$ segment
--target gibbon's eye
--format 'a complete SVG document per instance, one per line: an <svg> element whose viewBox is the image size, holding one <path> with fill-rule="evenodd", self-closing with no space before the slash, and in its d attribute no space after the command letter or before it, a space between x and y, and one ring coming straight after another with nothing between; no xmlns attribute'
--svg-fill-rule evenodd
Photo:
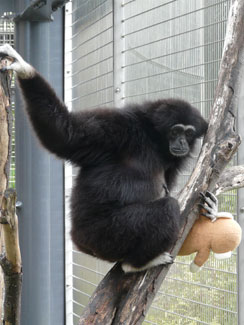
<svg viewBox="0 0 244 325"><path fill-rule="evenodd" d="M179 131L175 129L171 130L171 131L170 135L174 137L176 137L178 135Z"/></svg>
<svg viewBox="0 0 244 325"><path fill-rule="evenodd" d="M184 132L184 126L179 124L177 125L173 125L175 126L171 127L170 132L170 137L172 138L176 138L176 137Z"/></svg>
<svg viewBox="0 0 244 325"><path fill-rule="evenodd" d="M195 135L195 128L194 127L190 127L185 130L185 134L187 138L193 138Z"/></svg>

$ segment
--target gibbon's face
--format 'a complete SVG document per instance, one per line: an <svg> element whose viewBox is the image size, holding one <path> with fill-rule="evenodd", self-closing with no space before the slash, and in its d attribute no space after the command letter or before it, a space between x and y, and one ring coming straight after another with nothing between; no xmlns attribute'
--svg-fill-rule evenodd
<svg viewBox="0 0 244 325"><path fill-rule="evenodd" d="M184 157L188 155L191 149L191 146L194 141L196 137L196 131L195 127L191 125L176 124L170 128L168 139L169 139L169 150L171 154L175 157Z"/></svg>

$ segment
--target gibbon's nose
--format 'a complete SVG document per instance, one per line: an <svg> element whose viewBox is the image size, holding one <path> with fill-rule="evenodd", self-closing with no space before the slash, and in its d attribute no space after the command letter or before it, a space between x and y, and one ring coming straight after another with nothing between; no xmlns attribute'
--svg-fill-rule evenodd
<svg viewBox="0 0 244 325"><path fill-rule="evenodd" d="M180 143L181 145L185 145L185 139L184 138L180 138Z"/></svg>

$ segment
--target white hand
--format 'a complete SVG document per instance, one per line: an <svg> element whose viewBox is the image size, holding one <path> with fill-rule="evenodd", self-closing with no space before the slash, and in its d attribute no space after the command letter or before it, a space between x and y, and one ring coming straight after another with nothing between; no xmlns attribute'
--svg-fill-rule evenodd
<svg viewBox="0 0 244 325"><path fill-rule="evenodd" d="M6 69L15 71L20 78L26 79L31 78L33 77L35 73L35 69L29 64L18 54L16 50L12 48L9 44L5 44L1 46L0 47L0 58L1 56L1 55L8 56L14 59L14 62L10 65L6 67Z"/></svg>

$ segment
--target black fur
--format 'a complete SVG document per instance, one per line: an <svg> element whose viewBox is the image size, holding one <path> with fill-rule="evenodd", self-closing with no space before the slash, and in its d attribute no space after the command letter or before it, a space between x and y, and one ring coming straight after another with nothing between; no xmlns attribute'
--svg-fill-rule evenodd
<svg viewBox="0 0 244 325"><path fill-rule="evenodd" d="M109 261L122 261L137 267L141 267L160 254L170 249L177 238L181 222L178 202L173 198L168 196L162 197L163 186L165 182L170 190L174 182L178 169L186 159L174 157L169 153L167 136L171 127L176 124L193 125L197 131L196 137L189 145L193 147L195 139L205 134L207 127L207 122L203 119L198 111L182 100L171 99L148 102L142 105L129 105L122 109L116 109L104 108L82 111L78 113L69 113L64 105L57 97L52 89L40 75L36 74L32 79L19 79L31 122L41 142L47 149L61 158L68 160L80 167L72 195L72 238L74 242L81 251Z"/></svg>

